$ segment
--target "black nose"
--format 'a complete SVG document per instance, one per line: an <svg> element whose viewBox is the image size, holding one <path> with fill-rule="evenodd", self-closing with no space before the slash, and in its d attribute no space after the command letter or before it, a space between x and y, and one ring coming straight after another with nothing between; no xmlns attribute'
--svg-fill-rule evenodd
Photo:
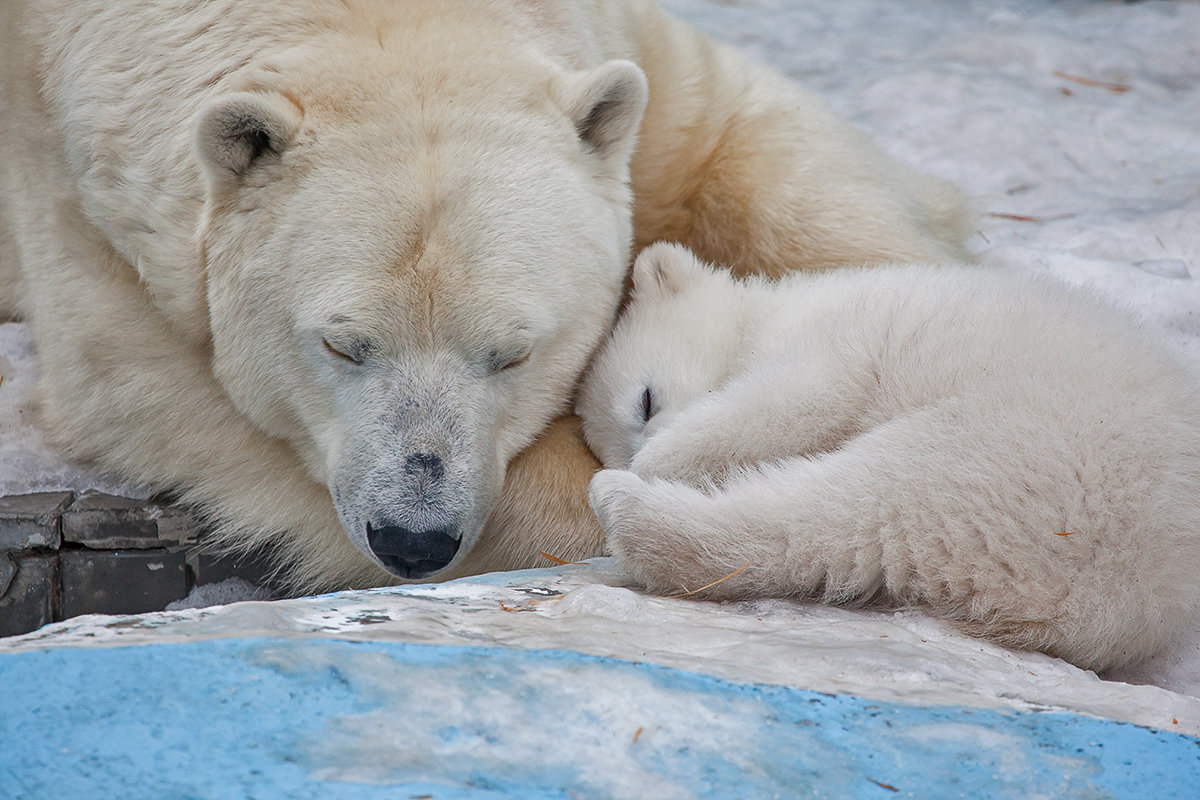
<svg viewBox="0 0 1200 800"><path fill-rule="evenodd" d="M452 561L460 545L460 539L451 535L457 529L449 528L421 531L412 531L401 526L389 525L378 527L368 523L367 527L368 545L389 572L402 578L417 579L427 577L443 569Z"/></svg>

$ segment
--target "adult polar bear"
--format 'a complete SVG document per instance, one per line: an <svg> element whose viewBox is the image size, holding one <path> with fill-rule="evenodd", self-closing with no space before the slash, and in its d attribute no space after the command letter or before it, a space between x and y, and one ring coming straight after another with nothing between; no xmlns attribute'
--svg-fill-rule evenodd
<svg viewBox="0 0 1200 800"><path fill-rule="evenodd" d="M891 162L808 93L707 39L646 0L463 0L119 3L38 0L0 5L0 242L0 304L32 325L42 367L42 421L61 446L114 472L178 492L212 516L228 542L243 546L274 543L300 589L359 586L530 565L542 549L570 559L599 553L603 539L586 505L586 483L596 465L566 412L577 377L616 315L632 243L672 238L744 272L890 260L938 260L961 256L962 218L954 192Z"/></svg>

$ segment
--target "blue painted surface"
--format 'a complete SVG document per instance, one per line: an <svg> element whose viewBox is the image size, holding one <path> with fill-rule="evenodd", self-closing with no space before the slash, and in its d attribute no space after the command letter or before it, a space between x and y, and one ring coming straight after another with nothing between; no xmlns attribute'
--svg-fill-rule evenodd
<svg viewBox="0 0 1200 800"><path fill-rule="evenodd" d="M560 651L256 638L112 648L46 650L0 655L0 797L18 799L199 798L435 798L769 798L1010 797L1097 798L1200 798L1200 743L1191 737L1057 712L1004 712L956 707L917 707L770 686L738 684L684 671Z"/></svg>

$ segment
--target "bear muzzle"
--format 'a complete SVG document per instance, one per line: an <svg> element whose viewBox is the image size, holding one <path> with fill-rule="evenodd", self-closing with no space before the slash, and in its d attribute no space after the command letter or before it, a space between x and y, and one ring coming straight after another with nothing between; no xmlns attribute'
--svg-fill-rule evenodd
<svg viewBox="0 0 1200 800"><path fill-rule="evenodd" d="M400 525L385 525L377 526L367 522L367 542L373 554L387 570L398 577L413 580L429 577L446 568L454 558L461 544L461 532L455 527L417 531L410 530Z"/></svg>

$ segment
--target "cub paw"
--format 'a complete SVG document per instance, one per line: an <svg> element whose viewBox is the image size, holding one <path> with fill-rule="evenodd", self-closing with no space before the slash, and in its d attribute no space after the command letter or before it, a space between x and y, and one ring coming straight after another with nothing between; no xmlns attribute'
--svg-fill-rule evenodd
<svg viewBox="0 0 1200 800"><path fill-rule="evenodd" d="M610 470L606 469L596 473L590 482L588 495L590 504L603 530L610 541L613 535L627 527L635 515L634 511L638 505L638 499L645 490L646 486L645 482L632 472L621 470Z"/></svg>
<svg viewBox="0 0 1200 800"><path fill-rule="evenodd" d="M664 431L649 438L645 444L632 458L629 470L646 479L656 478L695 486L722 481L735 465L731 462L728 452L720 447L714 452L702 451L695 447L689 447L677 436L671 436L671 431Z"/></svg>
<svg viewBox="0 0 1200 800"><path fill-rule="evenodd" d="M651 590L660 592L674 586L673 582L664 583L663 574L670 572L671 555L674 550L671 532L663 523L663 509L656 507L656 488L631 472L619 470L603 470L593 477L589 490L589 501L605 534L607 551L626 569L633 580Z"/></svg>

